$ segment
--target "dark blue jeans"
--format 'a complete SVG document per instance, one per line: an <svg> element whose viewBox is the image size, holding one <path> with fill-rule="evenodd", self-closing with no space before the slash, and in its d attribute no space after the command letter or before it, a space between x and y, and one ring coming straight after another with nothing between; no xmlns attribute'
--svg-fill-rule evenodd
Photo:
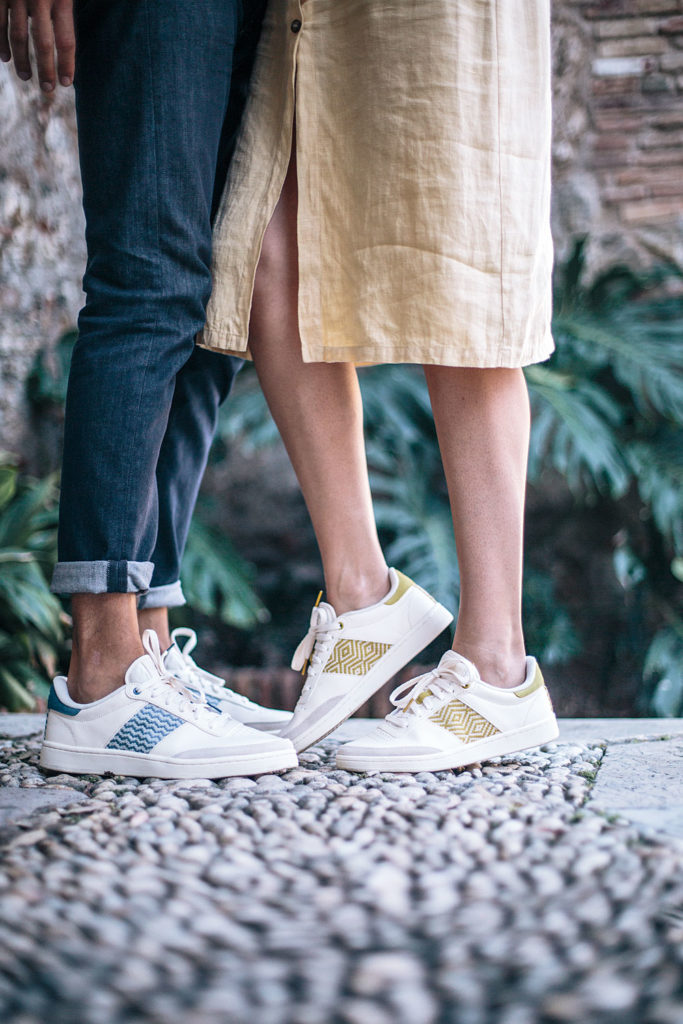
<svg viewBox="0 0 683 1024"><path fill-rule="evenodd" d="M86 302L79 316L79 336L72 359L67 398L59 534L59 557L51 588L60 593L137 592L148 606L183 604L178 570L220 406L227 396L240 361L196 348L193 339L203 323L210 290L211 222L221 194L246 93L265 0L76 0L77 58L75 89L88 256L84 282Z"/></svg>

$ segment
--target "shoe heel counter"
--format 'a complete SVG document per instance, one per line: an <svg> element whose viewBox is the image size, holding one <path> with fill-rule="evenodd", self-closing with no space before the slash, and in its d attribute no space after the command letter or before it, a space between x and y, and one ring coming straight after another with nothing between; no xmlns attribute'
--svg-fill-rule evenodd
<svg viewBox="0 0 683 1024"><path fill-rule="evenodd" d="M56 712L48 709L43 736L44 741L56 743L62 743L69 742L69 736L70 730L64 727L64 719Z"/></svg>
<svg viewBox="0 0 683 1024"><path fill-rule="evenodd" d="M412 584L405 594L403 600L403 605L405 616L405 625L410 629L419 624L431 610L435 608L437 604L434 598L416 584Z"/></svg>
<svg viewBox="0 0 683 1024"><path fill-rule="evenodd" d="M544 682L528 699L527 710L524 725L529 724L555 717L554 711L550 695Z"/></svg>
<svg viewBox="0 0 683 1024"><path fill-rule="evenodd" d="M80 709L71 707L63 703L56 691L53 684L48 695L47 712L44 733L44 740L57 743L69 743L74 741L74 725L80 713Z"/></svg>

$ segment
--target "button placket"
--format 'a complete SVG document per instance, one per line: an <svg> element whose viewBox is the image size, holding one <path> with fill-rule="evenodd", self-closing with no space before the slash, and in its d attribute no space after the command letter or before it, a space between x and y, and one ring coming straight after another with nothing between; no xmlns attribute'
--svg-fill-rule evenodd
<svg viewBox="0 0 683 1024"><path fill-rule="evenodd" d="M299 0L291 5L291 12L293 16L290 22L290 31L295 35L299 33L303 26L303 16L301 0Z"/></svg>

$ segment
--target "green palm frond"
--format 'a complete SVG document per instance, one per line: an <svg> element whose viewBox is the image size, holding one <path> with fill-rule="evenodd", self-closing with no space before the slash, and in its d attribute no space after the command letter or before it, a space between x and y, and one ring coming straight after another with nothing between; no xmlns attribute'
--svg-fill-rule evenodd
<svg viewBox="0 0 683 1024"><path fill-rule="evenodd" d="M608 366L615 379L628 390L639 412L649 416L654 411L675 422L683 423L683 350L680 321L671 323L660 321L646 309L639 310L636 305L611 312L609 324L603 324L597 316L581 312L566 317L558 316L553 323L557 344L572 344L575 356L586 349L592 349L586 360L597 368Z"/></svg>
<svg viewBox="0 0 683 1024"><path fill-rule="evenodd" d="M256 373L251 363L246 363L237 377L229 400L221 407L216 437L225 444L239 440L245 451L252 451L273 444L279 440L279 435L260 387Z"/></svg>
<svg viewBox="0 0 683 1024"><path fill-rule="evenodd" d="M459 593L459 573L450 511L447 501L437 497L427 486L416 487L414 476L403 473L392 480L373 478L374 489L378 495L374 501L376 521L385 541L385 553L390 564L396 565L450 609L457 605Z"/></svg>
<svg viewBox="0 0 683 1024"><path fill-rule="evenodd" d="M633 441L627 449L626 456L634 471L640 496L651 511L656 524L662 535L669 540L676 554L683 555L683 448L681 432L673 429L667 425L661 425L650 438Z"/></svg>
<svg viewBox="0 0 683 1024"><path fill-rule="evenodd" d="M40 482L24 477L6 454L0 468L0 705L10 710L32 710L35 706L35 695L46 695L48 682L63 651L66 617L58 600L49 590L46 575L54 561L56 545L57 489L54 476Z"/></svg>
<svg viewBox="0 0 683 1024"><path fill-rule="evenodd" d="M623 419L623 413L617 401L594 383L542 366L533 366L525 370L534 410L529 458L529 479L537 482L546 466L550 466L565 478L571 490L577 495L594 488L606 490L615 498L624 495L632 475L620 448L617 430Z"/></svg>
<svg viewBox="0 0 683 1024"><path fill-rule="evenodd" d="M236 551L225 535L209 527L196 516L191 525L182 568L182 579L184 592L191 607L207 615L215 615L228 624L245 629L269 620L269 613L254 591L252 581L255 574L253 568Z"/></svg>

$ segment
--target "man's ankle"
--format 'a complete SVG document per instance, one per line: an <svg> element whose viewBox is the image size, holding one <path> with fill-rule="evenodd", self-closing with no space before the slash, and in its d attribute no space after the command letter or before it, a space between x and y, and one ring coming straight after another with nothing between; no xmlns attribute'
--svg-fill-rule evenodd
<svg viewBox="0 0 683 1024"><path fill-rule="evenodd" d="M116 655L109 651L106 657L99 652L92 652L88 659L72 658L67 677L67 685L70 697L77 703L90 703L109 695L124 684L126 673L133 662L144 653L141 643L123 649Z"/></svg>
<svg viewBox="0 0 683 1024"><path fill-rule="evenodd" d="M141 637L146 629L153 629L157 634L162 652L165 652L171 645L170 629L168 615L168 609L165 607L151 608L145 607L137 610L138 626Z"/></svg>
<svg viewBox="0 0 683 1024"><path fill-rule="evenodd" d="M72 655L67 678L69 694L76 703L88 703L102 698L122 686L128 668L144 651L138 630L135 594L114 594L86 595L81 594L73 596L72 609L74 622Z"/></svg>

